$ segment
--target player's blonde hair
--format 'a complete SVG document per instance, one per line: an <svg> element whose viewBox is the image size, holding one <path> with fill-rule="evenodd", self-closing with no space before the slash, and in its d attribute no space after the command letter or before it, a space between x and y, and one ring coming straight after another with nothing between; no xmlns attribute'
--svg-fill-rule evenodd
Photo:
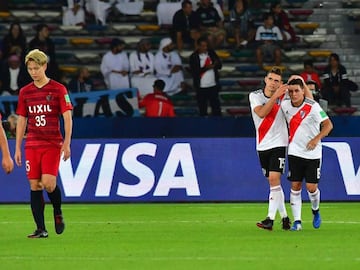
<svg viewBox="0 0 360 270"><path fill-rule="evenodd" d="M32 50L26 55L25 60L25 65L27 65L27 64L30 60L35 62L37 64L41 66L42 66L48 62L48 58L46 54L44 52L37 49L33 49L35 50Z"/></svg>

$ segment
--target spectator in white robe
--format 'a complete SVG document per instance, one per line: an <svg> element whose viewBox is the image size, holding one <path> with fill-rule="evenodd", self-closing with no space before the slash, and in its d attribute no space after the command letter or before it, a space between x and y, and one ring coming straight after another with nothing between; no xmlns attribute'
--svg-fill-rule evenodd
<svg viewBox="0 0 360 270"><path fill-rule="evenodd" d="M87 11L95 16L96 22L100 22L102 26L103 25L106 25L106 19L111 9L113 2L113 0L108 1L98 0L85 0L85 6Z"/></svg>
<svg viewBox="0 0 360 270"><path fill-rule="evenodd" d="M83 5L83 1L79 0L68 0L67 2L67 6L63 6L63 25L66 26L72 26L77 25L84 26L85 24L85 13Z"/></svg>
<svg viewBox="0 0 360 270"><path fill-rule="evenodd" d="M130 74L131 86L138 89L140 97L142 97L149 93L152 93L152 89L148 86L153 84L156 79L154 72L154 55L150 52L151 46L151 42L147 39L141 39L138 43L135 51L131 52L129 57L130 65Z"/></svg>
<svg viewBox="0 0 360 270"><path fill-rule="evenodd" d="M142 0L117 0L115 6L122 14L129 15L140 15L143 9L144 5L144 1Z"/></svg>
<svg viewBox="0 0 360 270"><path fill-rule="evenodd" d="M160 41L159 49L155 56L155 61L154 65L156 73L156 77L164 81L165 83L165 87L164 92L169 95L173 95L181 91L184 86L184 78L182 62L180 57L178 53L174 49L174 45L171 38L165 38Z"/></svg>
<svg viewBox="0 0 360 270"><path fill-rule="evenodd" d="M123 49L125 48L125 42L117 38L114 38L111 43L110 47L110 51L107 52L102 58L100 69L103 76L104 76L104 80L108 89L113 89L128 88L130 87L129 80L129 60L127 54Z"/></svg>

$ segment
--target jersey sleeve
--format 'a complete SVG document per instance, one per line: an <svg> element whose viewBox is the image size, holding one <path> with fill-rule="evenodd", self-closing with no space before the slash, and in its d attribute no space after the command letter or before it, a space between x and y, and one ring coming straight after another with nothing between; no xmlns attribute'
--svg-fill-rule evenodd
<svg viewBox="0 0 360 270"><path fill-rule="evenodd" d="M66 89L65 86L62 85L59 90L60 90L60 98L59 96L60 104L60 108L61 114L69 110L72 110L73 108L70 98Z"/></svg>
<svg viewBox="0 0 360 270"><path fill-rule="evenodd" d="M329 118L325 111L324 111L318 103L316 103L313 105L314 115L315 117L318 122L321 123L327 119Z"/></svg>
<svg viewBox="0 0 360 270"><path fill-rule="evenodd" d="M254 93L250 93L249 95L249 99L251 110L255 110L253 109L256 108L258 106L259 106L263 105L260 99L258 99L256 94Z"/></svg>
<svg viewBox="0 0 360 270"><path fill-rule="evenodd" d="M20 90L18 98L18 102L16 112L17 115L20 115L24 117L28 117L27 116L26 104L25 104L23 96L23 92Z"/></svg>

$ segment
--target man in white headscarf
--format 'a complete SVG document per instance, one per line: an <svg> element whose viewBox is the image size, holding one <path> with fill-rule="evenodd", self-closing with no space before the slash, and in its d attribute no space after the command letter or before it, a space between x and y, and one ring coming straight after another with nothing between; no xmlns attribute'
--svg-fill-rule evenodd
<svg viewBox="0 0 360 270"><path fill-rule="evenodd" d="M183 69L181 59L178 53L174 51L174 44L170 38L163 38L160 43L159 49L155 56L155 61L154 65L156 73L156 77L164 81L166 86L165 87L164 92L169 95L173 95L181 91L184 83L184 77L182 69Z"/></svg>
<svg viewBox="0 0 360 270"><path fill-rule="evenodd" d="M153 92L152 88L150 87L156 79L154 72L154 55L150 52L151 46L151 42L147 39L141 39L138 43L135 51L131 52L129 57L130 65L130 74L131 86L138 89L140 96L142 97L149 93Z"/></svg>

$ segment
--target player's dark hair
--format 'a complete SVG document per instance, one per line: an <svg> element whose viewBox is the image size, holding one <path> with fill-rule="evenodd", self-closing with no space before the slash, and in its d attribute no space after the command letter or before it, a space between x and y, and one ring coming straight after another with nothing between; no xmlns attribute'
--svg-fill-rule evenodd
<svg viewBox="0 0 360 270"><path fill-rule="evenodd" d="M268 74L272 73L276 74L280 76L282 76L282 72L281 68L277 66L273 66L268 73Z"/></svg>
<svg viewBox="0 0 360 270"><path fill-rule="evenodd" d="M288 85L298 85L302 88L304 88L304 85L302 80L300 79L294 79L290 81L289 81Z"/></svg>

